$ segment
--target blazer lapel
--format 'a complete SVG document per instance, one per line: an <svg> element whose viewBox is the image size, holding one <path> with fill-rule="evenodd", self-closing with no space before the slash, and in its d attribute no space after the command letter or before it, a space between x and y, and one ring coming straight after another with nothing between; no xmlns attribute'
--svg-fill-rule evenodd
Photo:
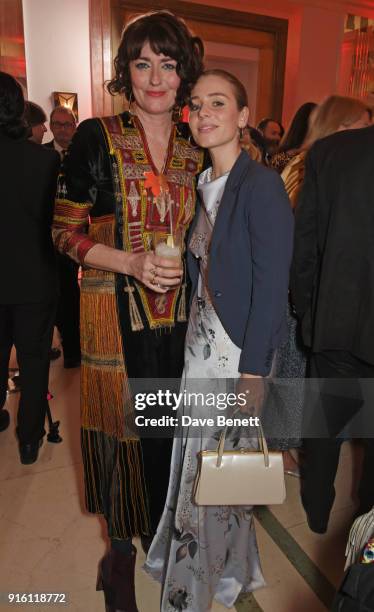
<svg viewBox="0 0 374 612"><path fill-rule="evenodd" d="M235 193L241 181L243 173L246 172L251 163L259 163L257 162L253 162L246 151L242 151L235 163L228 177L218 211L213 230L211 244L211 251L219 243L227 225L229 216L232 209L232 205L235 199Z"/></svg>
<svg viewBox="0 0 374 612"><path fill-rule="evenodd" d="M195 214L186 236L186 255L187 267L190 278L192 284L191 297L190 299L192 300L197 284L199 269L196 258L189 249L189 245L190 239L193 234L197 222L201 207L200 198L199 194L197 193L195 212Z"/></svg>

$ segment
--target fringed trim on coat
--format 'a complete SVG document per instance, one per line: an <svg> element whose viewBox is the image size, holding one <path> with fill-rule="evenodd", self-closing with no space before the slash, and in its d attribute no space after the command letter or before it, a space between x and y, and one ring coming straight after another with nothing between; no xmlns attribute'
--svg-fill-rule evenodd
<svg viewBox="0 0 374 612"><path fill-rule="evenodd" d="M143 467L141 445L139 440L133 439L119 440L113 436L109 436L101 432L82 428L81 433L82 452L84 465L86 507L89 512L104 515L108 525L108 534L110 538L123 539L144 535L150 535L151 531Z"/></svg>

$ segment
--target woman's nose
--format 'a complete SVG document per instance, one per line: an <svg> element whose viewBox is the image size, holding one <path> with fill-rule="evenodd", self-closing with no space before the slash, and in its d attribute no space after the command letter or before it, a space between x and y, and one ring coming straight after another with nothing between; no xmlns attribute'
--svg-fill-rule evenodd
<svg viewBox="0 0 374 612"><path fill-rule="evenodd" d="M201 103L199 110L199 116L200 116L204 117L209 115L209 108L207 104L203 103Z"/></svg>
<svg viewBox="0 0 374 612"><path fill-rule="evenodd" d="M160 84L161 80L160 68L158 67L153 67L151 71L151 78L150 80L152 85L156 85Z"/></svg>

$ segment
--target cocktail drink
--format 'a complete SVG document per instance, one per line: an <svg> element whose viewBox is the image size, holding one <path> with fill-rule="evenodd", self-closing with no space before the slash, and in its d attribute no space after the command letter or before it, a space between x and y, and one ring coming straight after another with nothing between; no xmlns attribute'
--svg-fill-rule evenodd
<svg viewBox="0 0 374 612"><path fill-rule="evenodd" d="M170 259L175 260L176 267L181 267L181 249L180 244L176 241L176 236L170 235L160 237L160 241L155 244L155 254L158 256Z"/></svg>
<svg viewBox="0 0 374 612"><path fill-rule="evenodd" d="M154 232L153 237L153 248L156 256L169 260L171 267L177 270L183 270L182 259L182 239L181 232L179 231L175 233ZM162 268L159 266L157 268L159 272ZM164 286L167 290L171 287Z"/></svg>
<svg viewBox="0 0 374 612"><path fill-rule="evenodd" d="M180 232L173 234L168 234L156 232L154 234L154 246L155 254L158 256L170 259L175 261L175 267L181 268L181 237Z"/></svg>

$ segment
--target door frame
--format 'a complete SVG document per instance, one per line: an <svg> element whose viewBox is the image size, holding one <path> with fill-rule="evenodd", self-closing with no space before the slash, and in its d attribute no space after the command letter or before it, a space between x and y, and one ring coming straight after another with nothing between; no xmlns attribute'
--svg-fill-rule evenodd
<svg viewBox="0 0 374 612"><path fill-rule="evenodd" d="M119 11L135 11L140 14L152 10L166 9L186 19L220 25L227 25L243 29L250 29L272 34L274 38L274 63L271 78L271 94L270 115L280 119L282 115L288 27L288 20L279 18L233 10L197 4L191 2L170 0L90 0L90 34L92 89L92 106L94 116L113 114L113 98L104 90L103 83L112 77L112 68L113 60L111 48L112 16Z"/></svg>

